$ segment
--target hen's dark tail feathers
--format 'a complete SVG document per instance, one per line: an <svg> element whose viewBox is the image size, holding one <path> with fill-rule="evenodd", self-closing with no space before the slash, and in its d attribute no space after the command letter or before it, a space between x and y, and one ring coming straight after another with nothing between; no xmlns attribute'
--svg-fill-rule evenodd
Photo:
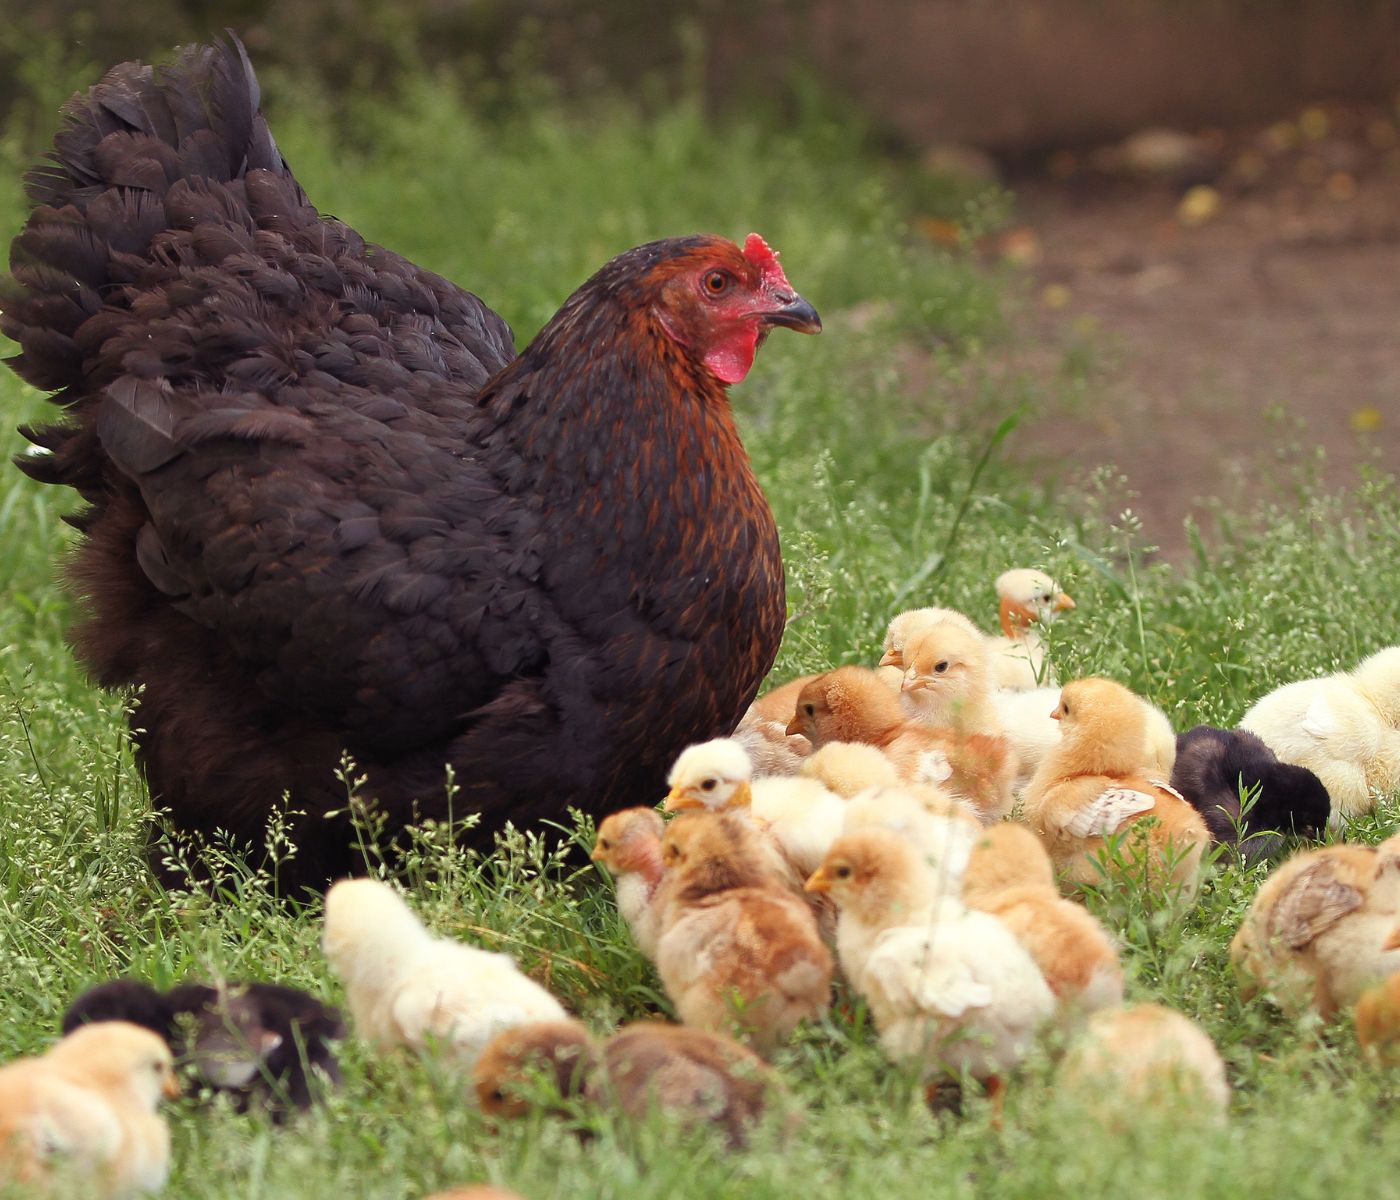
<svg viewBox="0 0 1400 1200"><path fill-rule="evenodd" d="M162 230L199 225L200 210L214 204L229 217L229 199L240 199L246 174L259 168L279 177L293 206L306 204L259 111L259 84L241 43L230 34L226 41L182 48L173 63L158 68L130 62L111 69L97 85L69 100L51 154L25 177L27 194L34 207L27 224L11 245L11 277L0 292L0 329L22 347L9 365L34 386L56 392L55 403L76 406L106 380L94 377L93 353L110 330L99 320L79 332L135 276ZM20 456L17 465L40 482L71 484L92 500L98 457L71 443L93 435L81 420L77 425L55 425L21 432L49 454Z"/></svg>

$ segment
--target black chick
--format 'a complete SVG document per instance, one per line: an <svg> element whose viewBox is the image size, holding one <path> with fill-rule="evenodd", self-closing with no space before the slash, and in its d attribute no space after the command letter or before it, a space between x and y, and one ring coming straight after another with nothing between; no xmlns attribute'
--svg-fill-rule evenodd
<svg viewBox="0 0 1400 1200"><path fill-rule="evenodd" d="M1281 762L1262 740L1247 731L1222 729L1201 725L1179 734L1171 783L1200 813L1215 839L1227 843L1240 842L1245 859L1254 861L1277 853L1288 834L1318 838L1325 828L1331 811L1331 798L1319 778L1307 768ZM1241 819L1241 791L1258 797Z"/></svg>
<svg viewBox="0 0 1400 1200"><path fill-rule="evenodd" d="M279 1119L291 1105L304 1110L317 1098L313 1071L325 1077L321 1086L337 1086L342 1078L330 1043L345 1035L344 1024L338 1012L298 989L265 983L230 984L218 987L197 983L185 983L164 994L136 980L117 980L92 988L80 995L64 1016L62 1028L65 1035L78 1025L103 1020L128 1020L153 1030L166 1039L177 1058L192 1065L203 1085L230 1094L241 1112L257 1100Z"/></svg>

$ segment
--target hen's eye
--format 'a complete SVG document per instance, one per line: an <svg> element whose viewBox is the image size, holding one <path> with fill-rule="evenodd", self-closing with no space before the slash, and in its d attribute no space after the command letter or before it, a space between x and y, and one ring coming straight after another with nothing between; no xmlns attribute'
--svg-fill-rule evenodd
<svg viewBox="0 0 1400 1200"><path fill-rule="evenodd" d="M709 778L702 781L701 786L702 790L707 791L712 791L717 785L717 779Z"/></svg>
<svg viewBox="0 0 1400 1200"><path fill-rule="evenodd" d="M936 673L943 673L948 669L949 663L946 659L935 664L934 669Z"/></svg>
<svg viewBox="0 0 1400 1200"><path fill-rule="evenodd" d="M721 270L714 270L707 273L704 278L704 288L708 295L715 297L722 295L728 288L730 284L730 276Z"/></svg>

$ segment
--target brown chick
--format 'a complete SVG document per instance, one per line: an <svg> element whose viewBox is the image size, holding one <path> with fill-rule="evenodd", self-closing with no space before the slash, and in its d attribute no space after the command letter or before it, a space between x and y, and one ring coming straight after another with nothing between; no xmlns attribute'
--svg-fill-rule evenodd
<svg viewBox="0 0 1400 1200"><path fill-rule="evenodd" d="M873 671L858 667L842 667L814 679L803 688L789 732L803 733L818 749L832 741L864 742L879 748L891 759L903 782L942 784L971 803L986 821L996 820L1010 813L1016 764L1008 743L1002 738L976 733L960 733L952 728L927 726L906 718L897 695L884 685Z"/></svg>
<svg viewBox="0 0 1400 1200"><path fill-rule="evenodd" d="M540 1021L501 1031L486 1044L474 1067L473 1080L480 1107L484 1114L497 1118L517 1118L530 1109L531 1086L545 1079L564 1101L582 1094L588 1079L602 1061L598 1045L581 1021Z"/></svg>
<svg viewBox="0 0 1400 1200"><path fill-rule="evenodd" d="M1061 723L1062 739L1047 755L1024 790L1024 820L1042 837L1058 870L1073 883L1093 883L1102 879L1101 853L1109 836L1119 835L1121 857L1154 888L1169 883L1193 893L1202 855L1212 838L1200 815L1166 783L1144 774L1146 718L1142 704L1130 690L1108 679L1088 678L1065 685L1053 716ZM1156 819L1138 831L1131 828L1150 816Z"/></svg>
<svg viewBox="0 0 1400 1200"><path fill-rule="evenodd" d="M664 819L653 808L635 807L610 814L599 824L591 858L606 867L614 879L618 909L640 950L649 958L654 958L664 897L664 869L661 857L661 841L665 827Z"/></svg>
<svg viewBox="0 0 1400 1200"><path fill-rule="evenodd" d="M1177 1116L1223 1121L1227 1114L1230 1092L1224 1064L1210 1036L1195 1022L1179 1012L1157 1004L1146 1003L1108 1009L1092 1016L1059 1065L1058 1087L1080 1100L1088 1112L1111 1129L1130 1129L1151 1109L1168 1108Z"/></svg>
<svg viewBox="0 0 1400 1200"><path fill-rule="evenodd" d="M1400 969L1400 951L1392 943L1392 934L1400 920L1400 837L1393 837L1377 847L1352 844L1338 844L1296 854L1274 871L1260 888L1229 950L1245 999L1266 993L1286 1014L1296 1017L1311 1009L1327 1020L1358 1001L1365 989Z"/></svg>
<svg viewBox="0 0 1400 1200"><path fill-rule="evenodd" d="M690 811L670 822L663 844L663 861L674 876L663 915L655 965L682 1023L721 1033L737 1025L750 1044L764 1054L787 1037L801 1020L817 1018L828 1006L833 963L809 908L770 877L752 825L735 815Z"/></svg>
<svg viewBox="0 0 1400 1200"><path fill-rule="evenodd" d="M1400 1064L1400 970L1363 993L1356 1006L1355 1025L1357 1039L1366 1055L1390 1068ZM1385 942L1384 949L1392 951L1400 947L1400 929Z"/></svg>

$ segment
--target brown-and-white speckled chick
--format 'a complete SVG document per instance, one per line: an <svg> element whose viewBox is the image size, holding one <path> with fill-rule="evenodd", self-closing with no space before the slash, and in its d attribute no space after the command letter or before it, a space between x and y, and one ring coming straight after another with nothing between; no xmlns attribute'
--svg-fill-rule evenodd
<svg viewBox="0 0 1400 1200"><path fill-rule="evenodd" d="M1055 713L1063 730L1060 744L1046 757L1024 792L1024 821L1041 836L1058 870L1073 883L1094 883L1103 877L1099 856L1110 836L1119 836L1119 852L1134 875L1140 870L1150 887L1173 884L1192 894L1197 883L1201 857L1212 839L1199 814L1163 781L1149 777L1144 765L1146 716L1139 698L1126 688L1108 679L1088 678L1065 684ZM1156 820L1142 825L1141 833L1133 828L1150 816Z"/></svg>
<svg viewBox="0 0 1400 1200"><path fill-rule="evenodd" d="M669 886L655 962L663 984L683 1023L717 1032L741 1029L743 1039L764 1054L786 1038L801 1021L818 1017L829 1006L832 962L808 905L772 879L752 826L738 816L705 812L684 813L669 824L663 844L663 860L675 879Z"/></svg>
<svg viewBox="0 0 1400 1200"><path fill-rule="evenodd" d="M1181 1013L1157 1004L1143 1003L1096 1012L1064 1056L1057 1075L1057 1086L1080 1100L1088 1114L1111 1129L1130 1128L1153 1110L1164 1110L1181 1119L1221 1122L1227 1116L1230 1093L1224 1063L1210 1036L1198 1024Z"/></svg>
<svg viewBox="0 0 1400 1200"><path fill-rule="evenodd" d="M373 879L338 881L326 895L323 946L334 972L343 980L356 1033L380 1051L402 1046L421 1052L435 1047L468 1072L486 1043L498 1031L531 1021L564 1019L567 1013L551 994L524 974L511 957L431 934L393 888Z"/></svg>
<svg viewBox="0 0 1400 1200"><path fill-rule="evenodd" d="M1296 854L1277 868L1260 888L1229 950L1245 998L1266 994L1287 1014L1295 1017L1311 1010L1327 1020L1356 1003L1365 989L1400 969L1400 952L1390 942L1400 918L1400 839L1397 835L1375 847L1356 844L1338 844Z"/></svg>
<svg viewBox="0 0 1400 1200"><path fill-rule="evenodd" d="M653 808L635 807L610 814L599 824L591 858L607 868L614 880L617 906L639 949L649 958L654 959L664 899L664 869L661 857L661 842L665 828L665 821Z"/></svg>
<svg viewBox="0 0 1400 1200"><path fill-rule="evenodd" d="M925 725L907 718L897 694L884 685L873 671L858 667L842 667L815 678L803 688L790 731L803 733L818 749L832 741L859 741L878 747L891 759L903 782L940 784L973 804L984 820L998 820L1011 811L1015 761L1007 743L999 737Z"/></svg>
<svg viewBox="0 0 1400 1200"><path fill-rule="evenodd" d="M160 1098L180 1095L169 1047L158 1034L127 1022L111 1021L81 1026L41 1055L13 1062L0 1069L0 1186L18 1182L47 1194L50 1184L68 1196L115 1197L158 1191L164 1184L169 1170L170 1132L157 1110Z"/></svg>

